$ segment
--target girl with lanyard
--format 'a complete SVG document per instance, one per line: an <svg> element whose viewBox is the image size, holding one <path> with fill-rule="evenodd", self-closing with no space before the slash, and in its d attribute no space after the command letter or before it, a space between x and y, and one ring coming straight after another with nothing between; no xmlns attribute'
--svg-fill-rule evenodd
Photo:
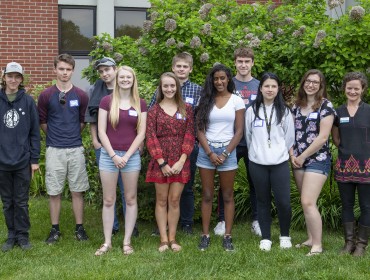
<svg viewBox="0 0 370 280"><path fill-rule="evenodd" d="M333 142L338 148L338 156L335 168L335 178L338 184L342 205L342 220L344 229L345 245L340 253L348 253L354 256L360 256L364 255L367 245L370 232L370 176L367 170L370 162L370 143L367 135L370 130L370 106L362 101L363 96L367 93L368 82L366 77L363 73L357 72L350 72L345 75L343 79L343 88L348 102L336 109L337 115L332 131ZM357 238L356 237L356 224L354 212L355 199L356 189L361 213L359 219Z"/></svg>
<svg viewBox="0 0 370 280"><path fill-rule="evenodd" d="M292 247L291 240L289 233L291 217L290 194L290 187L289 152L294 143L294 125L292 115L283 98L282 94L280 81L276 75L272 73L264 73L261 79L255 103L246 111L245 124L246 141L248 146L249 168L253 182L256 187L258 219L261 228L262 236L259 247L261 250L270 251L272 243L271 238L271 190L274 196L278 213L280 228L280 247L284 249Z"/></svg>
<svg viewBox="0 0 370 280"><path fill-rule="evenodd" d="M322 220L317 205L317 200L324 184L330 172L331 158L328 141L335 114L335 111L331 102L326 99L326 84L324 76L319 70L313 69L306 72L301 80L296 101L292 109L295 120L296 137L294 146L290 153L291 160L296 184L301 196L301 202L303 209L307 228L308 238L305 242L296 245L297 248L302 247L312 247L307 256L312 256L322 253Z"/></svg>

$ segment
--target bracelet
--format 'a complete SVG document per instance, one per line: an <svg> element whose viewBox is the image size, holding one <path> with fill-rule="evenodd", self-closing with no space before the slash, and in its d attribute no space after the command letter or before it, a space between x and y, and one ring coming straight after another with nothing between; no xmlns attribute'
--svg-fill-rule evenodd
<svg viewBox="0 0 370 280"><path fill-rule="evenodd" d="M165 161L161 164L159 164L159 168L161 169L169 163L166 161Z"/></svg>
<svg viewBox="0 0 370 280"><path fill-rule="evenodd" d="M210 157L210 155L214 152L211 151L207 153L207 156Z"/></svg>
<svg viewBox="0 0 370 280"><path fill-rule="evenodd" d="M227 152L226 148L222 153L222 155L226 158L227 158L231 155L229 154L231 153Z"/></svg>
<svg viewBox="0 0 370 280"><path fill-rule="evenodd" d="M116 156L118 155L114 154L115 155L111 156L111 160L112 159Z"/></svg>

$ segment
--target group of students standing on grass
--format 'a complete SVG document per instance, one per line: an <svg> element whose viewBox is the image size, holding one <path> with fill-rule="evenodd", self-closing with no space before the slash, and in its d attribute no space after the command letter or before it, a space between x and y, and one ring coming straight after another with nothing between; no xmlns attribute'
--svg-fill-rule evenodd
<svg viewBox="0 0 370 280"><path fill-rule="evenodd" d="M159 252L168 250L179 251L183 249L176 239L176 231L179 220L183 231L192 234L194 207L193 187L196 165L199 169L202 187L202 232L198 248L204 252L210 245L210 227L216 170L219 175L219 222L214 233L223 235L222 247L227 251L234 251L231 235L235 209L233 193L234 180L239 161L242 157L246 164L251 194L252 218L252 231L262 237L258 248L265 251L271 251L271 200L273 195L277 209L280 228L280 248L287 249L292 247L289 230L291 218L290 193L290 169L291 165L301 199L309 238L295 247L310 247L307 256L322 254L322 221L316 203L322 188L330 172L331 160L329 137L332 131L333 142L338 148L338 158L334 169L339 188L343 209L342 214L345 242L342 252L360 256L364 254L370 232L370 214L369 167L370 161L369 124L370 106L361 100L367 89L368 83L365 75L358 72L347 73L343 80L343 88L347 102L336 110L327 98L325 78L319 70L309 70L302 77L296 99L292 108L287 107L283 97L281 80L273 73L264 73L259 81L252 77L251 72L254 62L253 50L246 48L241 48L234 51L234 59L237 75L233 77L230 68L216 63L207 75L203 88L189 81L193 63L190 53L180 53L173 58L171 71L161 75L159 85L148 108L145 101L139 98L136 74L133 69L127 66L118 67L112 58L103 58L97 61L95 66L101 78L91 89L84 120L90 123L93 144L99 157L98 162L103 191L103 211L104 243L94 254L98 256L105 254L112 248L112 234L116 232L114 227L116 192L118 177L122 178L125 214L125 232L122 249L124 254L128 255L134 252L131 240L137 217L137 186L141 165L140 155L143 150L144 137L151 158L145 180L155 184L156 194L155 214L160 236ZM29 222L27 202L28 194L23 196L21 201L13 200L20 183L15 179L19 168L1 157L0 168L1 194L8 231L8 240L3 246L3 252L17 244L27 249ZM24 93L20 85L23 81L23 69L18 67L12 72L9 63L2 77L0 113L7 115ZM39 146L26 144L24 153L33 171L37 169ZM15 125L13 116L11 127L9 122L1 123L1 134L10 136L1 140L1 147L9 145ZM356 189L358 193L361 215L357 226L353 212ZM28 224L20 227L18 211L20 207L25 211ZM32 133L34 129L21 131L27 136L23 142L38 142ZM79 107L78 103L69 101L66 106ZM76 216L76 236L83 223L78 224ZM54 237L51 231L46 243L53 244L49 239ZM61 96L59 91L59 104L63 105ZM27 173L28 185L32 173ZM8 99L14 94L17 99Z"/></svg>

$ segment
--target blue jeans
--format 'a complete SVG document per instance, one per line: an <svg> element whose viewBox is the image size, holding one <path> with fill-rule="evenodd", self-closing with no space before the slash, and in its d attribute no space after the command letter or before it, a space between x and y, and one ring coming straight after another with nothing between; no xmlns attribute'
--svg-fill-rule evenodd
<svg viewBox="0 0 370 280"><path fill-rule="evenodd" d="M248 166L249 165L248 152L247 146L237 146L236 150L237 158L238 163L240 159L243 158L245 165L247 173L247 178L250 189L250 199L251 211L252 221L254 221L258 220L257 209L257 200L255 187L251 178ZM222 192L223 191L219 190L218 201L218 220L221 221L225 221L224 214L224 204L223 199Z"/></svg>
<svg viewBox="0 0 370 280"><path fill-rule="evenodd" d="M182 226L188 225L192 225L193 223L194 209L194 195L193 188L196 170L196 163L199 150L198 144L196 143L195 142L194 148L190 156L190 162L191 176L189 181L185 185L181 196L180 203L180 221Z"/></svg>
<svg viewBox="0 0 370 280"><path fill-rule="evenodd" d="M120 190L122 202L123 216L125 216L126 205L124 195L124 188L121 176L121 174L119 174L118 179L118 185ZM115 209L114 220L113 229L118 230L119 228L119 220L117 216L116 205L115 203ZM97 149L95 149L96 160L98 167L100 158L101 148Z"/></svg>

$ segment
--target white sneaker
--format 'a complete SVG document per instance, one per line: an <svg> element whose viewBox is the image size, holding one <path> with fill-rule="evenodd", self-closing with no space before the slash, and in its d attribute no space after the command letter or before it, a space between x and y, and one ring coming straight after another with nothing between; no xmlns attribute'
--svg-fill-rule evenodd
<svg viewBox="0 0 370 280"><path fill-rule="evenodd" d="M256 220L252 222L251 229L252 233L254 233L256 235L261 237L262 235L261 230L259 224L257 220Z"/></svg>
<svg viewBox="0 0 370 280"><path fill-rule="evenodd" d="M215 236L216 235L223 236L225 233L225 221L220 221L216 226L214 229Z"/></svg>
<svg viewBox="0 0 370 280"><path fill-rule="evenodd" d="M285 249L291 248L292 247L291 238L292 237L284 236L280 236L280 248Z"/></svg>
<svg viewBox="0 0 370 280"><path fill-rule="evenodd" d="M260 241L260 245L259 246L260 250L265 251L270 251L271 249L272 241L267 239L264 239Z"/></svg>

